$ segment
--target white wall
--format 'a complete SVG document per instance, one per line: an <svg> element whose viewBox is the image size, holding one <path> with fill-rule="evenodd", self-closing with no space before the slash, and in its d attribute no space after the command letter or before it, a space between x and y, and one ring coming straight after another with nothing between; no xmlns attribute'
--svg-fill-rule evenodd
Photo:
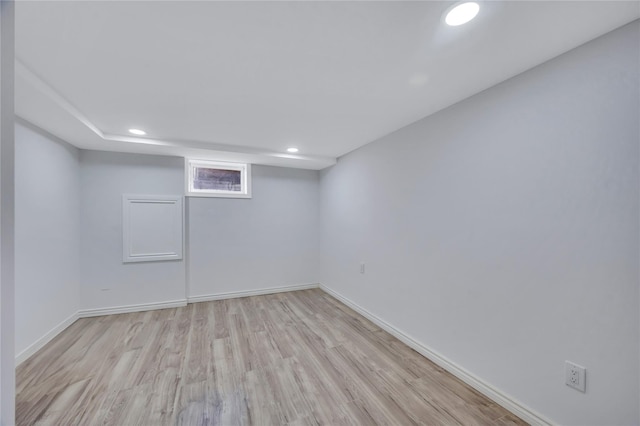
<svg viewBox="0 0 640 426"><path fill-rule="evenodd" d="M122 194L171 195L180 195L184 193L184 163L182 158L92 151L81 151L81 220L81 309L95 309L185 300L185 260L176 260L156 262L122 263Z"/></svg>
<svg viewBox="0 0 640 426"><path fill-rule="evenodd" d="M319 224L318 194L319 190L318 172L265 166L252 166L252 199L204 198L187 198L186 227L188 231L186 240L187 272L183 261L149 262L122 264L122 222L121 197L123 193L161 195L184 194L183 160L179 158L86 151L81 151L81 306L82 310L185 300L185 271L189 280L188 297L256 290L318 282Z"/></svg>
<svg viewBox="0 0 640 426"><path fill-rule="evenodd" d="M639 424L639 383L639 136L639 25L637 21L510 80L396 132L339 159L337 165L321 173L321 282L509 395L560 424ZM564 360L570 360L587 367L587 391L585 395L564 385ZM359 262L366 262L366 274L359 274Z"/></svg>
<svg viewBox="0 0 640 426"><path fill-rule="evenodd" d="M0 5L0 426L11 425L15 422L15 357L14 342L15 326L14 303L14 221L15 215L14 192L14 86L14 2L1 0Z"/></svg>
<svg viewBox="0 0 640 426"><path fill-rule="evenodd" d="M16 200L15 249L15 268L16 290L15 297L16 331L15 342L18 355L62 322L75 314L79 308L79 212L79 150L74 147L23 122L16 123L16 169L15 178Z"/></svg>
<svg viewBox="0 0 640 426"><path fill-rule="evenodd" d="M252 170L252 199L209 198L195 197L188 198L188 259L189 297L203 296L295 285L318 283L319 244L318 238L319 216L319 190L318 171L313 171L253 165Z"/></svg>

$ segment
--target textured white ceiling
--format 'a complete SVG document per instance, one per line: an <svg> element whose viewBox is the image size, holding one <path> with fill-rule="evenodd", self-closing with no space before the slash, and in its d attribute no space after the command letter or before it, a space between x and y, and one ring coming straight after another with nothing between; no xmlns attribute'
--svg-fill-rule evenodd
<svg viewBox="0 0 640 426"><path fill-rule="evenodd" d="M19 2L16 8L16 52L19 62L16 85L17 114L80 147L242 160L297 167L322 168L333 163L335 158L530 68L639 17L640 9L638 1L483 1L477 19L459 28L444 25L441 14L454 2L187 2L183 1L105 2L45 2ZM126 129L135 127L147 130L148 139L130 139ZM287 146L300 147L299 155L285 154Z"/></svg>

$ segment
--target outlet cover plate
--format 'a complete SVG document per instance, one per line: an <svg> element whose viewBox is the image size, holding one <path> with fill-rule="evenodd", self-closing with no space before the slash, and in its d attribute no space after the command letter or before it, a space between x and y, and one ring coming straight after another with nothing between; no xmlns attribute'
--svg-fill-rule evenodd
<svg viewBox="0 0 640 426"><path fill-rule="evenodd" d="M575 389L581 392L586 392L586 368L568 361L565 361L565 381L566 385Z"/></svg>

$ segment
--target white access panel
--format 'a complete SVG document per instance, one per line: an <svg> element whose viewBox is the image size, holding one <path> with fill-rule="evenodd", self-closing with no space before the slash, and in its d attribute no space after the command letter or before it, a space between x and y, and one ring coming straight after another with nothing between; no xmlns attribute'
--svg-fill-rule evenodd
<svg viewBox="0 0 640 426"><path fill-rule="evenodd" d="M124 194L123 199L123 263L174 260L183 259L183 196L168 196L140 195Z"/></svg>

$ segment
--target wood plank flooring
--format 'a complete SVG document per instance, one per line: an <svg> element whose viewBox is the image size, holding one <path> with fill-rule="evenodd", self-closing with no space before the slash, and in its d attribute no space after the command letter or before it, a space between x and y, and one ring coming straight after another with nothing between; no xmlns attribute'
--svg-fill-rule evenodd
<svg viewBox="0 0 640 426"><path fill-rule="evenodd" d="M263 425L410 425L519 425L526 424L321 290L315 289L270 295L192 304L181 308L80 319L17 368L17 425L242 425L246 424Z"/></svg>

